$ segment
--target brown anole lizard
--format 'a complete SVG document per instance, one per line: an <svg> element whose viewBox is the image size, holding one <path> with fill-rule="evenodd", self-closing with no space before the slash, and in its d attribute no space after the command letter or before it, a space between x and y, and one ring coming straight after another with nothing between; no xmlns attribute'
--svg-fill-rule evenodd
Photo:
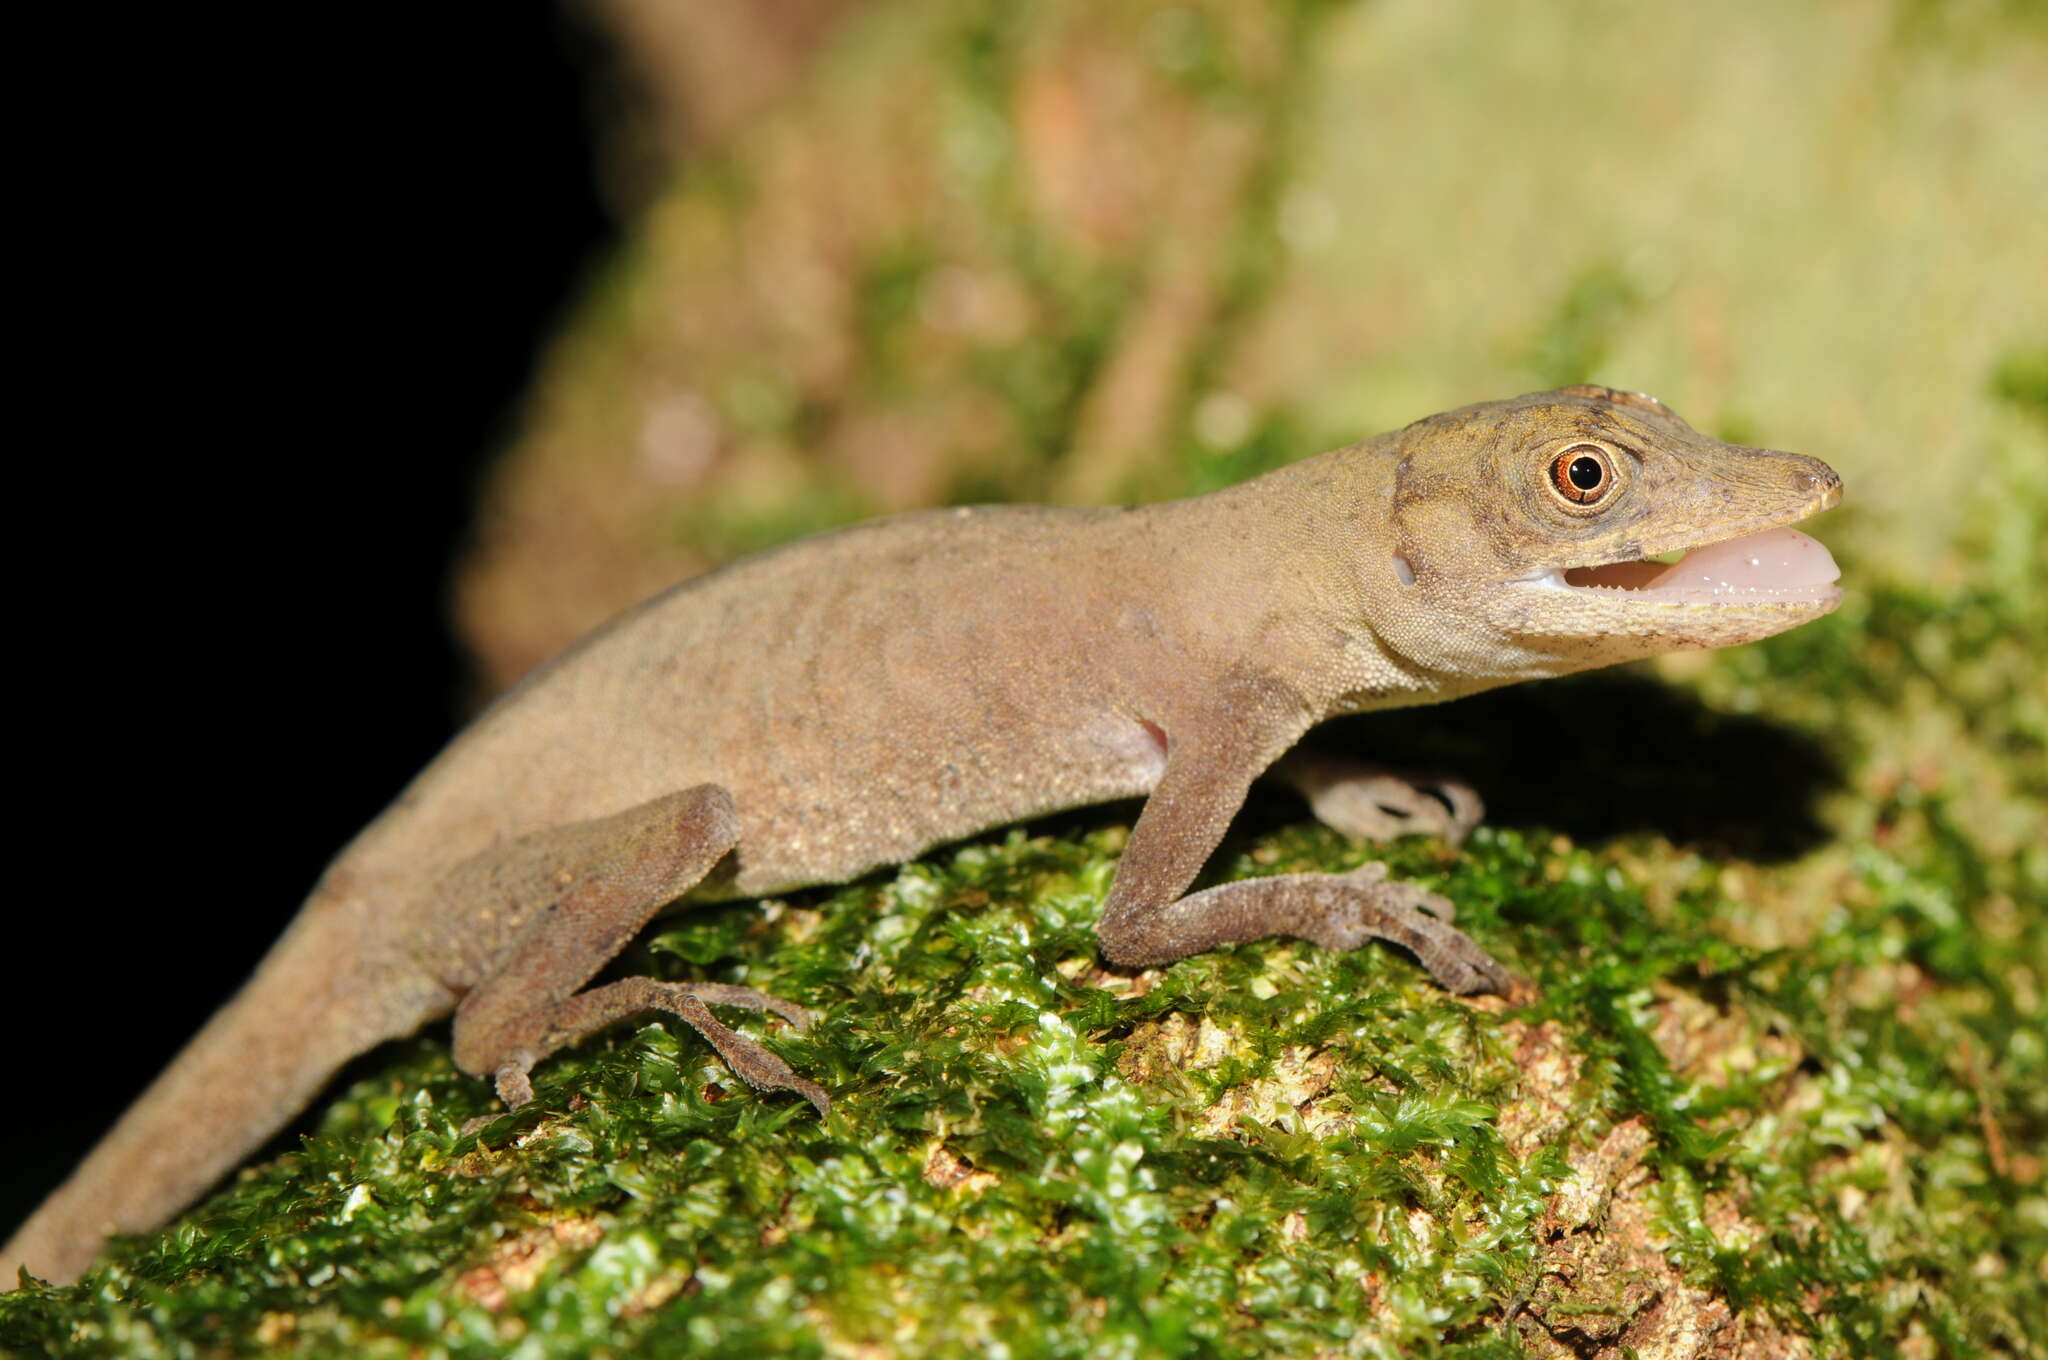
<svg viewBox="0 0 2048 1360"><path fill-rule="evenodd" d="M1271 767L1338 828L1372 836L1422 829L1459 839L1479 816L1471 791L1289 750L1313 724L1338 714L1445 700L1520 680L1765 637L1828 612L1840 599L1827 551L1784 527L1836 503L1840 480L1818 460L1709 440L1652 399L1590 386L1463 408L1205 496L1133 509L961 508L904 515L802 540L693 580L631 611L549 663L489 708L338 856L255 973L0 1252L0 1280L20 1266L58 1282L79 1276L109 1233L148 1230L187 1204L291 1117L349 1057L452 1012L454 1060L516 1107L531 1099L530 1067L614 1021L655 1010L680 1016L755 1088L795 1091L826 1112L827 1093L707 1009L735 1005L805 1022L800 1008L742 987L629 979L582 989L656 913L675 902L749 898L845 880L987 828L1060 809L1146 795L1097 925L1103 957L1115 966L1156 966L1229 943L1287 934L1337 949L1390 939L1455 993L1505 989L1509 974L1452 924L1447 900L1366 870L1256 878L1187 892L1257 778ZM1650 559L1698 548L1673 566Z"/></svg>

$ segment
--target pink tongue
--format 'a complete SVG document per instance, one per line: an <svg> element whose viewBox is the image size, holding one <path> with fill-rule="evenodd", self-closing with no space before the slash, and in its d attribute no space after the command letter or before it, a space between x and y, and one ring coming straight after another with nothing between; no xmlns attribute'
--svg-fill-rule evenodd
<svg viewBox="0 0 2048 1360"><path fill-rule="evenodd" d="M1639 588L1649 595L1724 596L1812 590L1830 585L1839 578L1839 570L1824 545L1790 528L1776 528L1696 549Z"/></svg>

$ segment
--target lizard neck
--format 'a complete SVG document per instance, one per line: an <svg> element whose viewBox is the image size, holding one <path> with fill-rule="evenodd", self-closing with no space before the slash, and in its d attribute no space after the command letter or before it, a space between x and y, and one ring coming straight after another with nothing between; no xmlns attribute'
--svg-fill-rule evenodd
<svg viewBox="0 0 2048 1360"><path fill-rule="evenodd" d="M1390 623L1407 604L1393 537L1393 495L1401 448L1390 436L1298 461L1251 481L1161 508L1178 561L1179 592L1214 642L1271 674L1300 696L1310 723L1347 713L1443 701L1505 682L1474 656L1467 667L1447 667L1404 655L1390 640Z"/></svg>

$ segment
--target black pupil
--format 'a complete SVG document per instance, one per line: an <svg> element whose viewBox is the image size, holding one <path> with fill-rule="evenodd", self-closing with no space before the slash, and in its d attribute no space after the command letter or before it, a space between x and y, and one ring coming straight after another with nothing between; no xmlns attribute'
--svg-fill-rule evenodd
<svg viewBox="0 0 2048 1360"><path fill-rule="evenodd" d="M1593 457L1582 455L1572 460L1567 469L1567 475L1574 487L1583 492L1590 492L1599 486L1605 478L1604 466Z"/></svg>

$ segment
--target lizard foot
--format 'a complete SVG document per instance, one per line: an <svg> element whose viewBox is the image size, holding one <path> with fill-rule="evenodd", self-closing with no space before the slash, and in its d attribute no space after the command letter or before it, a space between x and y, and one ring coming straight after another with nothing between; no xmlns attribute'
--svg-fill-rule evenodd
<svg viewBox="0 0 2048 1360"><path fill-rule="evenodd" d="M1455 847L1463 842L1484 816L1484 805L1477 792L1464 782L1444 775L1391 769L1313 753L1299 752L1288 755L1275 772L1294 786L1309 803L1318 820L1337 830L1369 840L1384 840L1411 834L1433 834Z"/></svg>
<svg viewBox="0 0 2048 1360"><path fill-rule="evenodd" d="M1506 995L1513 985L1512 975L1466 935L1448 923L1456 913L1449 898L1411 884L1389 880L1384 864L1372 863L1332 879L1342 888L1317 924L1306 934L1316 942L1330 948L1355 949L1373 938L1385 939L1412 952L1440 985L1457 996L1488 992Z"/></svg>
<svg viewBox="0 0 2048 1360"><path fill-rule="evenodd" d="M748 1004L706 994L707 984L695 984L678 990L680 994L664 1007L692 1026L724 1059L736 1075L758 1090L787 1089L806 1098L822 1119L830 1115L831 1099L821 1086L796 1074L782 1058L717 1021L703 1003L706 999L728 1004Z"/></svg>
<svg viewBox="0 0 2048 1360"><path fill-rule="evenodd" d="M1223 945L1277 935L1295 936L1332 949L1355 949L1378 937L1410 950L1444 988L1461 995L1487 991L1506 993L1514 982L1507 970L1449 922L1455 911L1448 899L1420 887L1390 880L1385 864L1371 863L1348 873L1297 873L1234 881L1204 889L1148 914L1106 912L1097 929L1105 957L1123 967L1160 965Z"/></svg>
<svg viewBox="0 0 2048 1360"><path fill-rule="evenodd" d="M494 1074L494 1084L500 1099L508 1111L516 1111L534 1099L529 1073L534 1060L530 1055L519 1055L500 1063Z"/></svg>
<svg viewBox="0 0 2048 1360"><path fill-rule="evenodd" d="M528 1073L536 1062L614 1023L651 1012L672 1014L694 1028L720 1055L737 1076L758 1090L791 1090L809 1101L822 1118L830 1113L830 1099L822 1087L796 1074L788 1064L757 1042L732 1030L714 1017L707 1005L733 1006L779 1015L800 1031L808 1027L812 1018L803 1008L750 988L718 983L671 983L644 977L630 977L574 995L515 1017L504 1028L510 1032L493 1053L459 1030L456 1037L457 1062L467 1071L492 1074L499 1096L508 1109L518 1109L534 1097Z"/></svg>

